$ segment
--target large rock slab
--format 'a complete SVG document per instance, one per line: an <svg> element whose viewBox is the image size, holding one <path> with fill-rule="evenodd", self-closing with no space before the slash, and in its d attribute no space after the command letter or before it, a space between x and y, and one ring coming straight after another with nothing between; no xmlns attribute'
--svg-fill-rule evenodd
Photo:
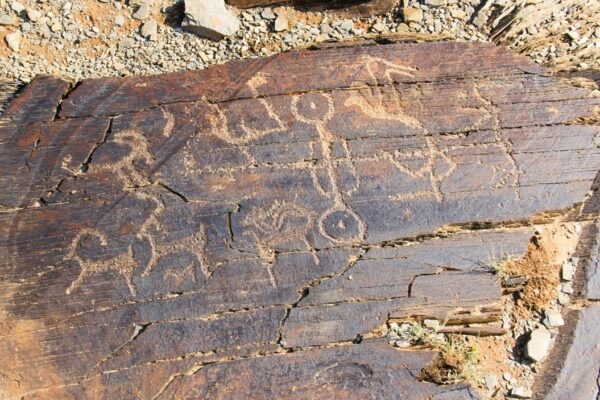
<svg viewBox="0 0 600 400"><path fill-rule="evenodd" d="M600 341L598 334L600 327L600 305L593 305L581 311L572 344L568 352L565 363L560 372L556 383L546 398L550 400L566 399L581 400L596 399L600 393L598 377L600 373Z"/></svg>
<svg viewBox="0 0 600 400"><path fill-rule="evenodd" d="M234 397L318 397L388 398L403 391L416 398L471 398L465 387L441 388L416 381L416 372L432 358L429 352L402 353L369 338L379 336L388 319L499 316L501 284L490 272L491 262L504 256L522 256L534 231L529 222L544 223L549 216L579 210L595 181L600 163L597 126L590 125L600 101L594 94L550 76L538 66L502 48L476 43L412 43L289 52L265 59L235 62L201 71L157 76L86 80L73 88L59 80L39 80L24 90L6 112L0 136L0 298L1 302L0 367L4 398L107 398Z"/></svg>

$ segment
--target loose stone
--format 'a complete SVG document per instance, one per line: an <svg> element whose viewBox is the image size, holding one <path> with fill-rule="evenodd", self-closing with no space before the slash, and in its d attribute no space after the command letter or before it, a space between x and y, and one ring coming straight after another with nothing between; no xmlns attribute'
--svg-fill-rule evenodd
<svg viewBox="0 0 600 400"><path fill-rule="evenodd" d="M278 16L275 21L274 28L275 31L278 32L284 31L288 29L288 22L286 18L282 16Z"/></svg>
<svg viewBox="0 0 600 400"><path fill-rule="evenodd" d="M149 17L150 13L150 9L148 3L144 2L140 6L137 10L132 16L134 19L141 20L141 21L145 20Z"/></svg>
<svg viewBox="0 0 600 400"><path fill-rule="evenodd" d="M440 327L440 323L438 320L432 319L425 319L423 322L423 323L427 328L431 329L436 330Z"/></svg>
<svg viewBox="0 0 600 400"><path fill-rule="evenodd" d="M15 52L18 52L20 47L21 37L21 33L18 31L16 31L6 35L5 40L9 48Z"/></svg>
<svg viewBox="0 0 600 400"><path fill-rule="evenodd" d="M272 20L276 18L276 16L271 8L265 8L262 12L261 14L262 18L269 20Z"/></svg>
<svg viewBox="0 0 600 400"><path fill-rule="evenodd" d="M25 6L21 3L17 1L15 1L11 3L11 9L17 13L17 14L20 13L25 10Z"/></svg>
<svg viewBox="0 0 600 400"><path fill-rule="evenodd" d="M572 281L574 278L575 271L575 267L573 263L568 261L564 263L563 263L561 271L561 276L563 280L568 281Z"/></svg>
<svg viewBox="0 0 600 400"><path fill-rule="evenodd" d="M520 399L528 399L532 397L532 393L531 389L522 387L516 387L511 390L510 397Z"/></svg>
<svg viewBox="0 0 600 400"><path fill-rule="evenodd" d="M213 40L219 40L226 36L234 34L239 28L240 24L236 16L226 8L223 0L185 0L185 17L182 23L182 28L198 35L206 37Z"/></svg>
<svg viewBox="0 0 600 400"><path fill-rule="evenodd" d="M402 9L402 14L405 22L421 22L423 17L423 11L419 8L409 7L405 7L403 8Z"/></svg>
<svg viewBox="0 0 600 400"><path fill-rule="evenodd" d="M152 20L149 20L143 24L140 30L140 34L144 37L149 39L154 40L157 34L157 25L156 21Z"/></svg>
<svg viewBox="0 0 600 400"><path fill-rule="evenodd" d="M547 329L543 328L539 328L534 330L530 334L530 338L526 345L525 349L525 353L528 358L535 362L541 361L547 354L549 350L551 341L551 334Z"/></svg>
<svg viewBox="0 0 600 400"><path fill-rule="evenodd" d="M554 328L559 327L564 325L564 320L560 312L556 310L550 309L549 309L545 311L545 318L543 322L546 327L549 328Z"/></svg>
<svg viewBox="0 0 600 400"><path fill-rule="evenodd" d="M115 24L116 25L120 27L124 25L125 23L125 17L122 15L117 15L114 20Z"/></svg>

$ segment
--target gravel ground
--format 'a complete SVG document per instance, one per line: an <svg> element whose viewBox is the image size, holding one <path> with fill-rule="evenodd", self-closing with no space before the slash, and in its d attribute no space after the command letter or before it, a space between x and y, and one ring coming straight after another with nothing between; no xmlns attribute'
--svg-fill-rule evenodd
<svg viewBox="0 0 600 400"><path fill-rule="evenodd" d="M0 77L28 82L37 74L53 74L77 80L92 77L152 74L197 69L234 59L267 55L331 39L341 40L376 33L404 32L443 33L462 41L492 41L510 46L555 69L600 68L600 3L596 0L438 0L404 1L392 12L380 17L346 19L325 13L301 12L287 7L250 9L237 11L242 27L234 36L215 42L182 31L183 3L166 0L36 0L0 0ZM411 7L413 21L405 20L402 7ZM138 12L142 1L148 2L150 13ZM154 21L158 28L153 31Z"/></svg>

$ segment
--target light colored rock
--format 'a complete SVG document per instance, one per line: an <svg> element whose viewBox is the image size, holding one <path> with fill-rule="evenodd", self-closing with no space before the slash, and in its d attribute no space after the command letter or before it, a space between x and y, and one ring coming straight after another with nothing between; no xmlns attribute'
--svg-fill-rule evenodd
<svg viewBox="0 0 600 400"><path fill-rule="evenodd" d="M280 32L284 31L288 29L288 23L287 19L283 16L278 16L275 21L274 25L274 29L276 32Z"/></svg>
<svg viewBox="0 0 600 400"><path fill-rule="evenodd" d="M566 294L572 294L574 291L573 287L571 283L567 282L568 283L563 283L561 286L561 291Z"/></svg>
<svg viewBox="0 0 600 400"><path fill-rule="evenodd" d="M520 399L528 399L532 397L533 395L531 389L523 387L516 387L512 389L510 393L510 397Z"/></svg>
<svg viewBox="0 0 600 400"><path fill-rule="evenodd" d="M406 348L411 346L411 345L410 341L404 340L398 340L396 341L395 342L395 346L401 348Z"/></svg>
<svg viewBox="0 0 600 400"><path fill-rule="evenodd" d="M372 27L373 30L377 32L384 32L386 27L385 26L382 22L376 22Z"/></svg>
<svg viewBox="0 0 600 400"><path fill-rule="evenodd" d="M70 12L72 8L72 3L70 2L66 2L62 5L61 10L65 16L66 15L70 14Z"/></svg>
<svg viewBox="0 0 600 400"><path fill-rule="evenodd" d="M425 0L424 4L425 3L428 6L433 7L437 7L446 6L447 4L447 0Z"/></svg>
<svg viewBox="0 0 600 400"><path fill-rule="evenodd" d="M578 32L576 31L567 31L566 34L572 41L576 41L578 40L580 36Z"/></svg>
<svg viewBox="0 0 600 400"><path fill-rule="evenodd" d="M504 372L502 376L503 378L506 382L510 382L512 379L512 375L508 372Z"/></svg>
<svg viewBox="0 0 600 400"><path fill-rule="evenodd" d="M349 32L353 29L354 25L353 21L348 19L346 19L339 25L339 29L343 32Z"/></svg>
<svg viewBox="0 0 600 400"><path fill-rule="evenodd" d="M545 311L545 317L543 321L544 325L549 328L554 328L559 327L564 325L564 320L560 312L556 310L550 309L549 309Z"/></svg>
<svg viewBox="0 0 600 400"><path fill-rule="evenodd" d="M571 281L574 279L575 271L575 265L571 262L568 261L563 263L561 270L561 276L563 280L567 281Z"/></svg>
<svg viewBox="0 0 600 400"><path fill-rule="evenodd" d="M494 390L498 385L498 377L497 379L496 375L490 374L485 377L485 382L486 388L490 391Z"/></svg>
<svg viewBox="0 0 600 400"><path fill-rule="evenodd" d="M472 24L479 28L482 28L485 24L486 23L488 18L486 14L482 12L479 12L475 18L474 18Z"/></svg>
<svg viewBox="0 0 600 400"><path fill-rule="evenodd" d="M123 38L120 43L120 47L127 48L131 48L133 47L135 43L134 39L130 38Z"/></svg>
<svg viewBox="0 0 600 400"><path fill-rule="evenodd" d="M450 14L455 18L463 21L467 19L468 15L466 12L459 8L454 8L450 10Z"/></svg>
<svg viewBox="0 0 600 400"><path fill-rule="evenodd" d="M142 21L146 20L149 16L150 14L150 8L148 3L144 2L143 2L132 16L135 19Z"/></svg>
<svg viewBox="0 0 600 400"><path fill-rule="evenodd" d="M19 31L15 31L5 36L5 40L9 48L15 52L18 52L19 50L21 39L21 34Z"/></svg>
<svg viewBox="0 0 600 400"><path fill-rule="evenodd" d="M269 20L272 20L276 18L276 16L273 12L273 10L269 7L268 7L264 9L261 14L262 18Z"/></svg>
<svg viewBox="0 0 600 400"><path fill-rule="evenodd" d="M436 330L440 327L440 323L438 320L432 319L426 319L422 321L424 322L423 323L427 328L431 329Z"/></svg>
<svg viewBox="0 0 600 400"><path fill-rule="evenodd" d="M19 13L25 10L25 6L21 3L17 1L15 1L11 3L11 9L17 13Z"/></svg>
<svg viewBox="0 0 600 400"><path fill-rule="evenodd" d="M27 12L27 17L28 17L30 21L35 22L39 20L42 16L42 13L39 11L35 9L28 9Z"/></svg>
<svg viewBox="0 0 600 400"><path fill-rule="evenodd" d="M223 0L185 0L185 17L182 24L183 29L202 36L215 40L219 40L226 36L234 34L240 28L240 23L234 14L226 8Z"/></svg>
<svg viewBox="0 0 600 400"><path fill-rule="evenodd" d="M402 10L402 14L405 22L416 22L418 23L422 21L423 17L423 12L420 8L410 7L403 7Z"/></svg>
<svg viewBox="0 0 600 400"><path fill-rule="evenodd" d="M143 37L148 38L152 40L155 40L157 35L158 30L158 26L156 22L152 19L147 21L142 25L140 29L140 33Z"/></svg>
<svg viewBox="0 0 600 400"><path fill-rule="evenodd" d="M52 32L59 32L63 30L63 26L59 23L53 23L50 28Z"/></svg>
<svg viewBox="0 0 600 400"><path fill-rule="evenodd" d="M525 347L525 353L528 358L535 362L538 362L545 358L550 348L551 338L551 334L547 329L543 328L539 328L534 330L530 333L530 337Z"/></svg>
<svg viewBox="0 0 600 400"><path fill-rule="evenodd" d="M557 300L560 305L566 305L570 303L570 298L567 294L560 292L559 294L558 292Z"/></svg>
<svg viewBox="0 0 600 400"><path fill-rule="evenodd" d="M114 22L115 24L116 25L120 27L124 25L125 23L125 18L124 16L119 14L120 15L115 16Z"/></svg>
<svg viewBox="0 0 600 400"><path fill-rule="evenodd" d="M16 22L14 17L13 17L9 15L4 14L0 15L0 25L5 26L11 26L15 25Z"/></svg>

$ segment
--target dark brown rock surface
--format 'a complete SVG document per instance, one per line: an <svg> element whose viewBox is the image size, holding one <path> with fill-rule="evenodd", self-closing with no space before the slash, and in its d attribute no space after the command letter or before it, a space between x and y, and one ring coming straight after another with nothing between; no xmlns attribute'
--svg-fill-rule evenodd
<svg viewBox="0 0 600 400"><path fill-rule="evenodd" d="M600 97L547 75L540 67L504 49L484 44L443 42L353 47L284 53L267 59L236 62L201 71L157 76L88 80L66 93L69 84L41 79L25 90L6 111L0 131L0 324L0 398L33 398L392 398L399 392L406 398L472 398L474 392L461 385L437 387L414 378L433 355L427 351L402 352L375 338L387 319L495 311L501 299L500 283L488 270L494 258L523 255L533 231L528 222L544 223L549 216L580 210L600 169L599 129L589 122L598 112Z"/></svg>

